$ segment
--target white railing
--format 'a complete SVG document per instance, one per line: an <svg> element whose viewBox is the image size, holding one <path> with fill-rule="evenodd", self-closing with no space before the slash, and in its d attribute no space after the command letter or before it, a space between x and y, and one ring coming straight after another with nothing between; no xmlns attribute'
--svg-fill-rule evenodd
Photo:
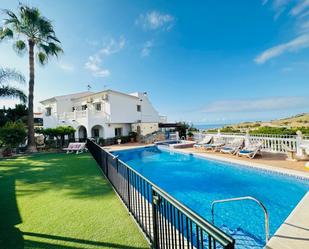
<svg viewBox="0 0 309 249"><path fill-rule="evenodd" d="M66 118L69 119L74 119L74 112L70 112L66 113Z"/></svg>
<svg viewBox="0 0 309 249"><path fill-rule="evenodd" d="M76 119L81 118L85 118L87 115L87 111L85 110L81 111L76 111Z"/></svg>
<svg viewBox="0 0 309 249"><path fill-rule="evenodd" d="M210 135L214 137L219 137L223 139L227 143L237 138L243 138L246 143L256 143L258 142L262 144L262 151L276 153L285 153L289 151L294 151L298 153L302 153L300 147L304 140L305 142L309 137L303 137L301 133L298 133L298 135L290 135L268 134L261 134L227 133L194 133L194 140L201 141L206 135Z"/></svg>

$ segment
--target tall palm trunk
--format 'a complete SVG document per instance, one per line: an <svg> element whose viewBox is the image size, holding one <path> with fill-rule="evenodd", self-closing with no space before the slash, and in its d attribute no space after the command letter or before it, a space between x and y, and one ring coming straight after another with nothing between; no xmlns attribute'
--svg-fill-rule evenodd
<svg viewBox="0 0 309 249"><path fill-rule="evenodd" d="M28 126L28 142L27 151L30 152L35 152L37 151L35 142L34 131L34 123L33 104L33 100L34 94L33 96L34 88L34 43L35 42L30 39L28 42L29 46L29 66L30 71L29 86L28 105L28 118L27 122Z"/></svg>

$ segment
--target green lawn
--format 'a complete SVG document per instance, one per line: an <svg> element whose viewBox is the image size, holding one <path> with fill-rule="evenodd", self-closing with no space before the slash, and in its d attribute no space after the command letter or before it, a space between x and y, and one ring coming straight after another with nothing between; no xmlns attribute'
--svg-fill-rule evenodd
<svg viewBox="0 0 309 249"><path fill-rule="evenodd" d="M13 159L0 160L0 249L42 249L48 248L52 249L111 248L149 248L146 241L127 211L115 194L107 180L102 175L95 162L89 154L71 155L61 154L43 154Z"/></svg>

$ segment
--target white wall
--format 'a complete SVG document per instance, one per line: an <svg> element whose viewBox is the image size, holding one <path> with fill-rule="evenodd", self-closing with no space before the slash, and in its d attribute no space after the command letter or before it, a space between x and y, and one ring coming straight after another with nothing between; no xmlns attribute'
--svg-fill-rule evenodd
<svg viewBox="0 0 309 249"><path fill-rule="evenodd" d="M108 101L110 104L111 123L133 123L137 122L137 120L141 119L141 113L137 111L137 104L139 103L139 99L135 97L131 96L127 96L122 94L114 93L113 92L109 94L109 98Z"/></svg>
<svg viewBox="0 0 309 249"><path fill-rule="evenodd" d="M159 114L155 109L151 103L149 99L147 94L143 93L138 93L138 97L143 101L140 101L142 108L142 116L141 121L142 123L149 122L159 122Z"/></svg>
<svg viewBox="0 0 309 249"><path fill-rule="evenodd" d="M104 130L104 138L108 138L115 137L115 128L122 128L122 134L123 136L127 136L131 130L131 125L129 124L113 124L107 125L106 123Z"/></svg>
<svg viewBox="0 0 309 249"><path fill-rule="evenodd" d="M159 128L158 123L135 123L137 124L132 124L132 131L137 132L137 128L139 125L140 129L140 135L142 135L144 136L152 133L159 130Z"/></svg>

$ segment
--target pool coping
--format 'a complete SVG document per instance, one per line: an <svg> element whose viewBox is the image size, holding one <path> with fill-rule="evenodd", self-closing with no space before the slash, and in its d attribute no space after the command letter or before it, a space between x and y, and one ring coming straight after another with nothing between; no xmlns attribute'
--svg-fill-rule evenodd
<svg viewBox="0 0 309 249"><path fill-rule="evenodd" d="M309 207L309 191L305 195L293 210L285 221L284 221L264 248L267 249L300 249L309 248L309 211L308 213Z"/></svg>

